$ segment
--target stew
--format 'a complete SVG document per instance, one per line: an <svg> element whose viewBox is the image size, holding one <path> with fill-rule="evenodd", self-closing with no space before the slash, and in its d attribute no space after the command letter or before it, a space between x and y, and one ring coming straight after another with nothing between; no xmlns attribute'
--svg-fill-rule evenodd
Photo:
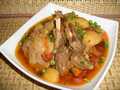
<svg viewBox="0 0 120 90"><path fill-rule="evenodd" d="M73 12L68 13L63 15L61 11L56 11L54 14L32 26L24 35L18 44L16 48L16 57L19 59L23 66L24 66L33 73L43 79L53 83L57 83L67 85L81 85L90 82L90 81L100 70L104 64L107 56L109 45L108 35L107 34L101 27L97 22L80 17Z"/></svg>

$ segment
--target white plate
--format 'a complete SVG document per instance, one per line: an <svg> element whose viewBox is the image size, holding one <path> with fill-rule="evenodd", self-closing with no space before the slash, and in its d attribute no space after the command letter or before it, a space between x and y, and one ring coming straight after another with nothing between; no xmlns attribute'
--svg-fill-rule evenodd
<svg viewBox="0 0 120 90"><path fill-rule="evenodd" d="M92 90L97 88L107 72L111 65L113 60L114 54L115 56L115 51L117 42L118 30L118 22L116 21L111 20L102 18L87 14L83 13L82 12L71 9L66 8L61 6L50 3L43 8L35 15L29 20L16 32L4 43L0 46L0 51L13 65L25 74L27 75L31 78L39 82L55 88L67 90L70 89L79 90L77 89L88 90ZM104 66L103 67L99 73L94 77L92 81L91 81L87 84L80 86L68 86L58 85L47 82L43 80L31 73L22 65L21 64L17 59L15 55L15 49L18 42L27 30L32 26L42 19L47 17L54 13L57 10L59 10L63 12L63 13L67 13L73 11L78 15L85 18L89 20L89 19L94 21L98 22L99 25L108 33L109 39L110 40L109 51L107 59Z"/></svg>

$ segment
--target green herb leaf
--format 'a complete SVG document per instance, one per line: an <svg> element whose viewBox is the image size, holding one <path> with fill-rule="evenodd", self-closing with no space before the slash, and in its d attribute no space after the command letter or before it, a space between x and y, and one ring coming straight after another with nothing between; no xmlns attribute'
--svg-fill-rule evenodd
<svg viewBox="0 0 120 90"><path fill-rule="evenodd" d="M22 45L27 39L28 41L28 36L26 35L24 35L20 42L21 42Z"/></svg>
<svg viewBox="0 0 120 90"><path fill-rule="evenodd" d="M90 70L92 70L94 68L93 64L89 61L83 58L83 59L80 60L79 68L80 67L82 69L85 67L89 69Z"/></svg>
<svg viewBox="0 0 120 90"><path fill-rule="evenodd" d="M100 57L99 61L98 62L99 64L103 64L105 60L105 58L104 57Z"/></svg>
<svg viewBox="0 0 120 90"><path fill-rule="evenodd" d="M74 20L72 19L76 18L76 16L74 12L72 12L68 14L67 19Z"/></svg>
<svg viewBox="0 0 120 90"><path fill-rule="evenodd" d="M48 35L49 39L51 42L55 42L55 38L53 34L53 32L50 32Z"/></svg>
<svg viewBox="0 0 120 90"><path fill-rule="evenodd" d="M53 58L50 62L50 65L55 65L56 63L54 59Z"/></svg>
<svg viewBox="0 0 120 90"><path fill-rule="evenodd" d="M107 48L109 47L109 43L106 39L106 41L104 41L104 47Z"/></svg>
<svg viewBox="0 0 120 90"><path fill-rule="evenodd" d="M89 20L89 24L94 28L101 27L96 23L98 22L94 22L91 20Z"/></svg>
<svg viewBox="0 0 120 90"><path fill-rule="evenodd" d="M83 37L86 32L86 31L79 27L77 27L76 33L78 37L79 38L83 38Z"/></svg>
<svg viewBox="0 0 120 90"><path fill-rule="evenodd" d="M101 25L96 24L98 23L91 20L89 20L89 22L90 26L94 28L94 30L98 33L102 33L103 31L100 26Z"/></svg>

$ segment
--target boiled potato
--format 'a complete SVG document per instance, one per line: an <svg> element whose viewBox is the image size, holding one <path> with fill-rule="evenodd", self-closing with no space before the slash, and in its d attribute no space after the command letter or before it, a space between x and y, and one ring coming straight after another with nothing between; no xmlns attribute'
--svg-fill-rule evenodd
<svg viewBox="0 0 120 90"><path fill-rule="evenodd" d="M67 14L66 15L67 21L73 24L73 25L77 25L76 24L82 28L84 29L90 27L89 22L85 19L81 17L79 17L73 13L69 13Z"/></svg>
<svg viewBox="0 0 120 90"><path fill-rule="evenodd" d="M76 21L80 27L84 29L84 28L88 28L89 27L89 23L86 19L82 18L77 18Z"/></svg>
<svg viewBox="0 0 120 90"><path fill-rule="evenodd" d="M49 67L43 75L43 79L44 79L50 82L58 82L59 78L59 73L56 69L50 68Z"/></svg>
<svg viewBox="0 0 120 90"><path fill-rule="evenodd" d="M35 27L34 29L37 30L41 30L43 27L44 26L40 23L38 23Z"/></svg>
<svg viewBox="0 0 120 90"><path fill-rule="evenodd" d="M45 24L45 29L47 29L49 31L53 30L54 26L54 21L50 21Z"/></svg>
<svg viewBox="0 0 120 90"><path fill-rule="evenodd" d="M101 42L102 39L100 34L99 34L94 31L88 31L88 33L87 31L83 37L83 44L87 46L93 46Z"/></svg>

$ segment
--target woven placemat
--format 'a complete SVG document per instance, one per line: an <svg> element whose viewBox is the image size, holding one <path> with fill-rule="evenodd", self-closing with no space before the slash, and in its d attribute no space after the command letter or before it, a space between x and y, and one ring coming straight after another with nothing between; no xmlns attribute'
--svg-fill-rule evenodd
<svg viewBox="0 0 120 90"><path fill-rule="evenodd" d="M35 13L40 10L40 8L44 7L50 0L9 0L1 0L0 3L0 44L1 44L8 38L22 25ZM23 74L17 70L9 63L7 59L5 59L1 54L0 57L0 90L44 90L49 89L53 90L53 88L51 88L36 82L27 77ZM57 4L63 5L72 8L77 9L84 12L94 14L100 16L109 18L117 20L120 22L120 0L95 0L97 1L91 0L51 0L53 2ZM120 48L120 30L119 28L118 42L117 51L112 65L109 71L106 76L102 82L100 86L100 90L120 90ZM101 1L100 2L100 3L97 2Z"/></svg>
<svg viewBox="0 0 120 90"><path fill-rule="evenodd" d="M51 1L52 2L58 4L63 5L67 7L71 7L72 8L77 9L84 12L94 14L105 14L110 15L108 14L113 14L115 15L120 14L119 10L120 8L120 0L0 0L0 14L19 14L24 13L31 14L31 13L33 14L40 10L43 7L49 2Z"/></svg>

